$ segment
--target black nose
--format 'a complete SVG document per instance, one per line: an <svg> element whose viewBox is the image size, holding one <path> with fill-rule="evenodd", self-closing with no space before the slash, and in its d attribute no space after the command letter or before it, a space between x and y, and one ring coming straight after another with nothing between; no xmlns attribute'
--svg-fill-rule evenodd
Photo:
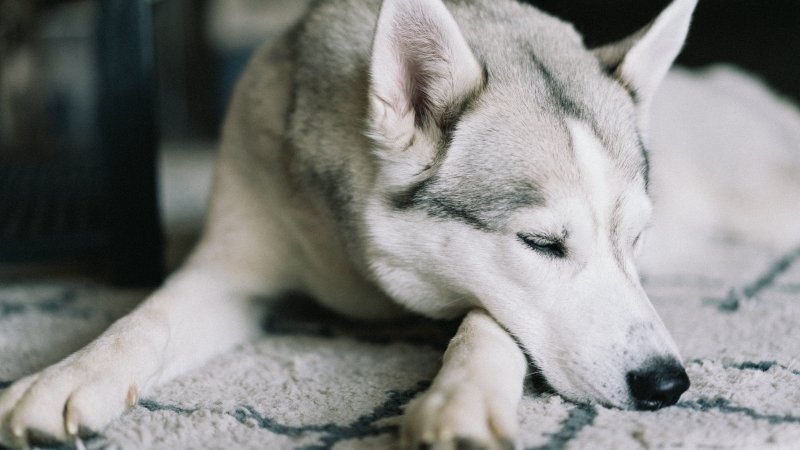
<svg viewBox="0 0 800 450"><path fill-rule="evenodd" d="M631 394L635 401L635 408L641 410L654 410L675 404L683 393L690 387L690 381L682 365L673 359L658 359L649 361L641 370L628 372L626 378Z"/></svg>

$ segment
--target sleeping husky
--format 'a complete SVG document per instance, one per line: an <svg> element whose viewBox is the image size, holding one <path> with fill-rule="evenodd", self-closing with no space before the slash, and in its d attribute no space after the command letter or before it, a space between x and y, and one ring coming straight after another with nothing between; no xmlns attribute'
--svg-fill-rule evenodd
<svg viewBox="0 0 800 450"><path fill-rule="evenodd" d="M464 445L489 448L513 446L517 428L516 411L530 360L556 391L569 400L647 411L674 404L690 384L675 344L651 305L639 281L634 259L652 215L648 196L647 113L654 92L683 45L696 0L676 0L645 29L618 43L588 50L572 27L529 6L504 0L322 0L282 40L256 54L239 83L226 120L204 238L185 265L139 307L83 349L51 367L16 382L0 398L3 444L19 448L40 437L71 441L90 429L99 429L136 402L141 393L260 333L253 299L302 290L338 313L362 319L389 320L411 312L434 318L465 317L429 390L408 405L401 433L402 446L445 448Z"/></svg>

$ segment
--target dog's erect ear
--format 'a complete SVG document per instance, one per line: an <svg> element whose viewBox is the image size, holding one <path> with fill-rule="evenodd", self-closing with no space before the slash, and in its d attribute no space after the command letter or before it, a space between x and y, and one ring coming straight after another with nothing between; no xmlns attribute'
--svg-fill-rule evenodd
<svg viewBox="0 0 800 450"><path fill-rule="evenodd" d="M691 18L698 0L674 0L656 19L642 30L623 40L593 50L603 65L631 91L640 107L640 122L646 114L647 106L660 83L682 48L687 35Z"/></svg>
<svg viewBox="0 0 800 450"><path fill-rule="evenodd" d="M386 150L403 150L412 144L414 135L421 131L427 140L436 140L468 96L482 84L483 71L470 49L454 19L440 0L385 0L380 13L373 43L370 73L370 137Z"/></svg>

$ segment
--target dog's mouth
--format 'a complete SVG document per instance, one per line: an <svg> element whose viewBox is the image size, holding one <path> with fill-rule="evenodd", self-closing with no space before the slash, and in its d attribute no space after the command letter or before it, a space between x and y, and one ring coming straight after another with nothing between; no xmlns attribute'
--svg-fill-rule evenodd
<svg viewBox="0 0 800 450"><path fill-rule="evenodd" d="M525 390L535 394L549 394L554 395L559 393L549 382L539 367L530 357L526 352L525 354L528 361L528 371L524 382Z"/></svg>

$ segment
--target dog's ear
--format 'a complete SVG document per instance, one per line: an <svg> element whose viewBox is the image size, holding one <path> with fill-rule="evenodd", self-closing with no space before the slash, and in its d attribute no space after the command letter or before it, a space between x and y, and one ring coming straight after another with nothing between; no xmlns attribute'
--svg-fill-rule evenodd
<svg viewBox="0 0 800 450"><path fill-rule="evenodd" d="M640 109L640 123L646 115L646 109L656 90L682 48L687 35L692 15L698 0L674 0L656 19L643 29L625 39L593 50L603 66L631 91Z"/></svg>
<svg viewBox="0 0 800 450"><path fill-rule="evenodd" d="M374 37L371 60L369 95L369 134L378 146L390 151L383 153L397 153L408 148L421 138L431 144L430 148L434 148L453 116L468 97L482 85L483 71L473 54L454 19L440 0L384 0ZM423 159L432 155L417 155Z"/></svg>

